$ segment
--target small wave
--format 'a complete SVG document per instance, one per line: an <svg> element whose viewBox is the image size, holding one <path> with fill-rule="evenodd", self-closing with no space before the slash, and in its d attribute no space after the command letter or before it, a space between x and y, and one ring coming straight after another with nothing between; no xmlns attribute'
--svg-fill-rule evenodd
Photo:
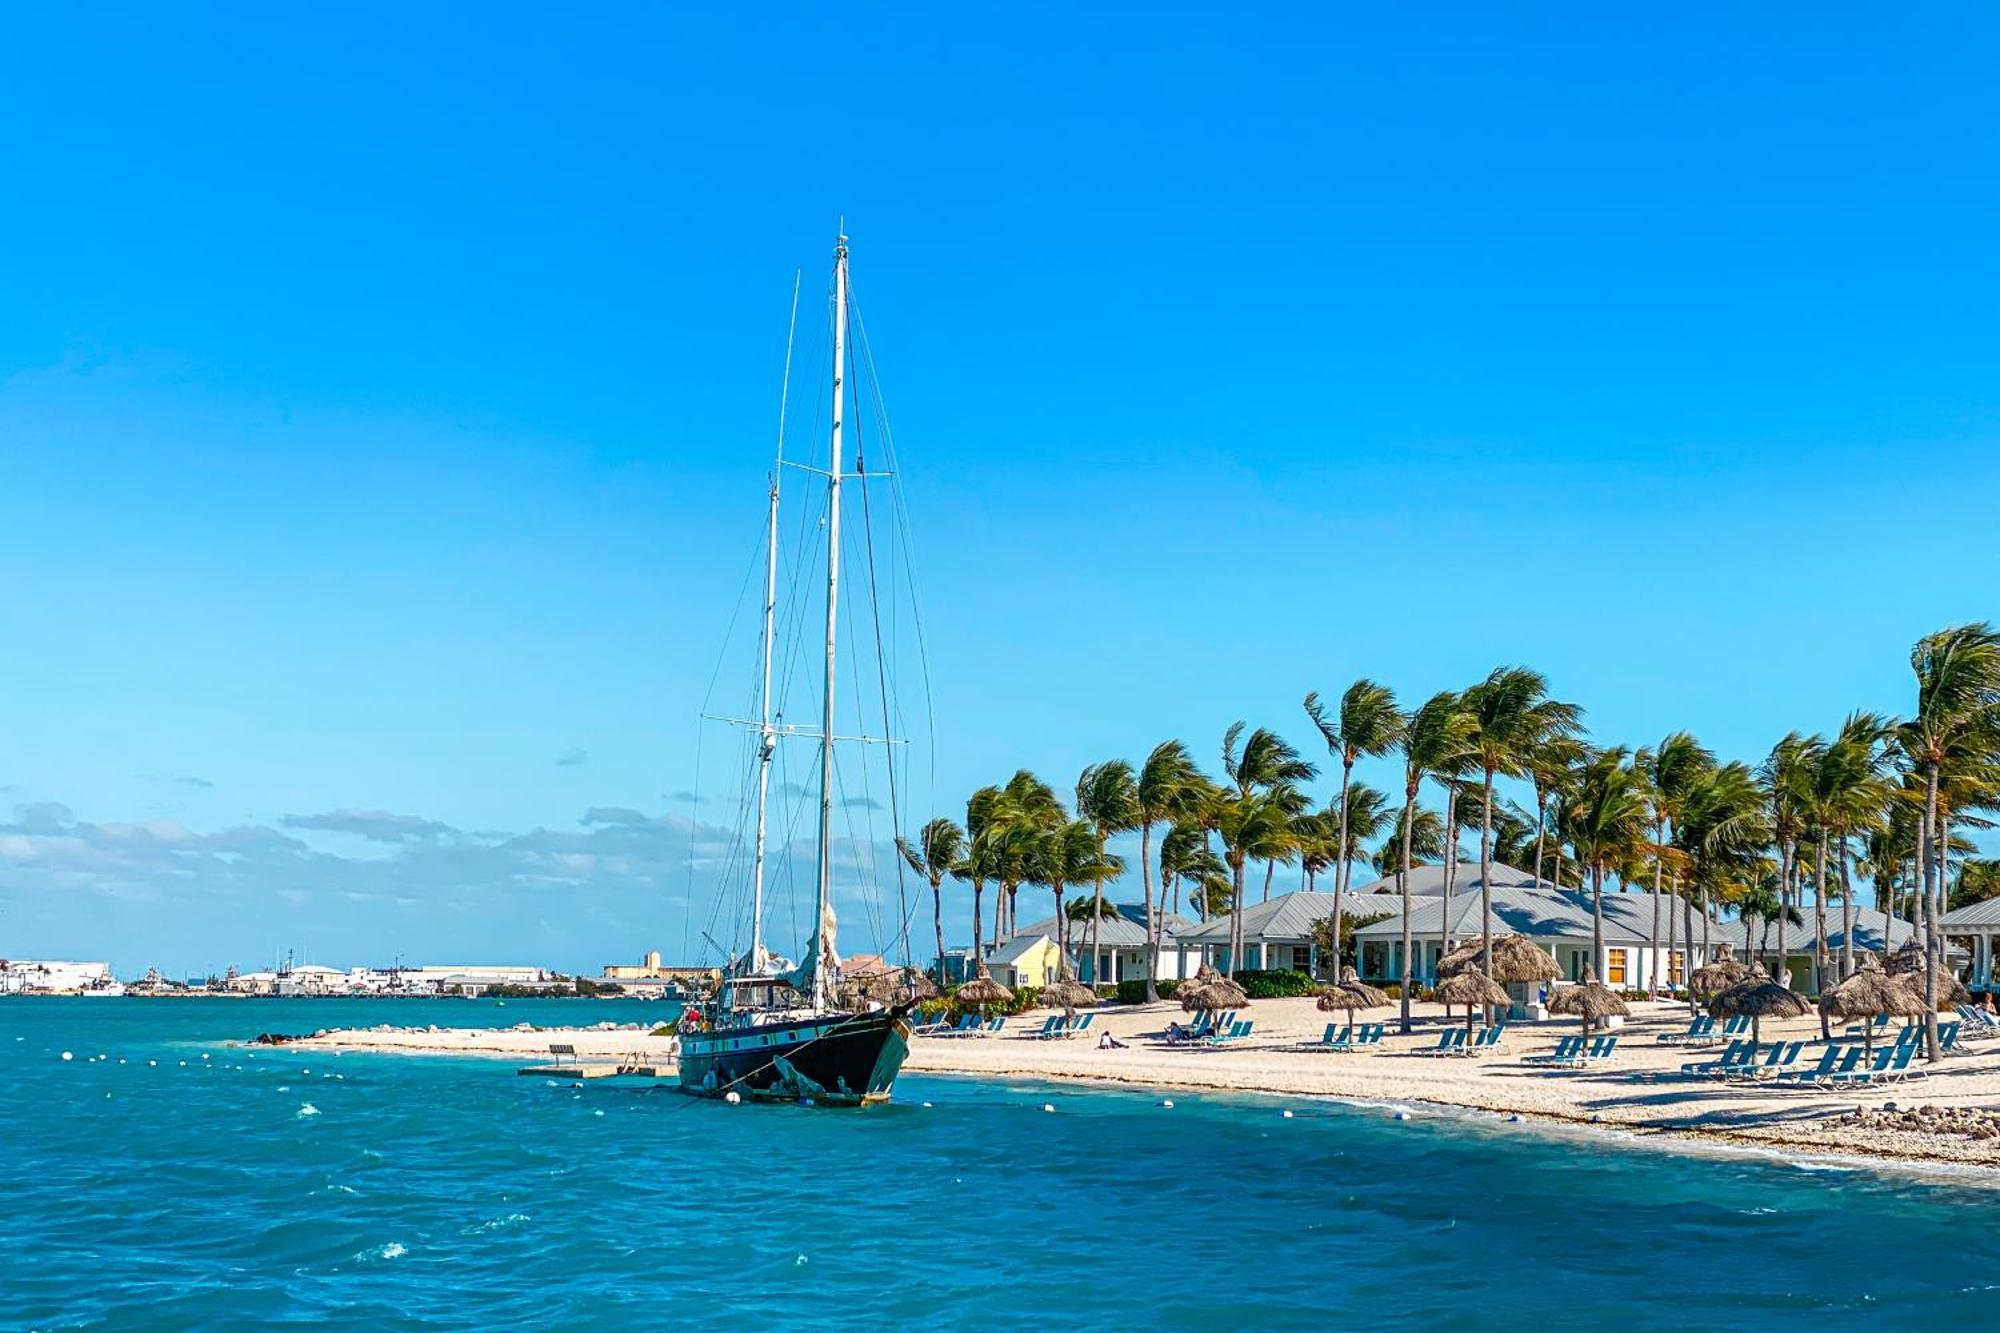
<svg viewBox="0 0 2000 1333"><path fill-rule="evenodd" d="M356 1253L355 1258L360 1261L391 1260L404 1256L407 1252L406 1247L399 1242L389 1242L382 1245Z"/></svg>
<svg viewBox="0 0 2000 1333"><path fill-rule="evenodd" d="M306 1118L320 1115L320 1111L312 1104L308 1102L302 1104L297 1114L298 1118Z"/></svg>
<svg viewBox="0 0 2000 1333"><path fill-rule="evenodd" d="M325 1193L337 1193L356 1196L359 1192L350 1186L335 1182L329 1182L318 1192Z"/></svg>
<svg viewBox="0 0 2000 1333"><path fill-rule="evenodd" d="M467 1234L481 1234L507 1230L532 1220L529 1215L522 1213L512 1213L507 1215L488 1220L468 1228Z"/></svg>

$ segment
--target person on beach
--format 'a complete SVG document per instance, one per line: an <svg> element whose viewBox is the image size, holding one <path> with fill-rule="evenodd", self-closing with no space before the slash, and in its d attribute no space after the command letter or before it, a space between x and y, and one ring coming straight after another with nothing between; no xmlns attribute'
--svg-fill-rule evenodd
<svg viewBox="0 0 2000 1333"><path fill-rule="evenodd" d="M1098 1044L1098 1049L1127 1049L1127 1044L1118 1040L1108 1031L1101 1034Z"/></svg>

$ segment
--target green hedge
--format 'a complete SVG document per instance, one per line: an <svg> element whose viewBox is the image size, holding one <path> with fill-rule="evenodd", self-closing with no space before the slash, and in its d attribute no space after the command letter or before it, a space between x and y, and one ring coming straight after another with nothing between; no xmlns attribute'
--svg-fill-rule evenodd
<svg viewBox="0 0 2000 1333"><path fill-rule="evenodd" d="M1293 970L1237 970L1233 978L1251 1000L1314 995L1321 985L1305 972Z"/></svg>
<svg viewBox="0 0 2000 1333"><path fill-rule="evenodd" d="M1126 1004L1137 1004L1145 1002L1146 997L1145 992L1146 982L1142 979L1131 979L1118 983L1115 997L1118 1002ZM1155 989L1161 999L1171 999L1182 983L1175 980L1160 980L1155 983Z"/></svg>

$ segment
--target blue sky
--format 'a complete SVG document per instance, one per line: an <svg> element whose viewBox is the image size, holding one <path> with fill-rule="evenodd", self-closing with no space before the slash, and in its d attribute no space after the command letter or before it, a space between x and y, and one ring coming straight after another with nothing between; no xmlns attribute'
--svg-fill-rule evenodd
<svg viewBox="0 0 2000 1333"><path fill-rule="evenodd" d="M1237 716L1307 739L1299 696L1371 674L1415 698L1513 661L1539 666L1607 740L1638 744L1684 725L1732 757L1908 699L1907 647L1929 628L1996 615L1996 149L1989 63L1995 20L1971 7L1890 16L1857 5L1611 14L1598 7L1437 7L1415 14L1161 6L736 13L714 8L271 9L19 14L0 53L0 311L1 782L20 809L0 837L0 953L110 955L123 967L218 968L292 945L335 962L508 955L581 967L687 938L689 812L701 702L756 538L793 271L805 268L809 326L836 221L845 214L912 512L937 696L939 801L1028 765L1064 787L1083 764L1181 735L1206 755Z"/></svg>

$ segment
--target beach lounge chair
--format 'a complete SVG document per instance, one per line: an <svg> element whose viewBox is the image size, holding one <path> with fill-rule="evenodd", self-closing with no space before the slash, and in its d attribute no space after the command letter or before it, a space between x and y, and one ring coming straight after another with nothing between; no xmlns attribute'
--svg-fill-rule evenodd
<svg viewBox="0 0 2000 1333"><path fill-rule="evenodd" d="M1322 1038L1315 1041L1305 1041L1298 1043L1297 1049L1305 1051L1328 1051L1338 1049L1351 1049L1354 1044L1355 1030L1351 1022L1344 1030L1339 1023L1330 1023L1326 1025Z"/></svg>
<svg viewBox="0 0 2000 1333"><path fill-rule="evenodd" d="M1254 1020L1241 1020L1233 1023L1228 1031L1210 1036L1205 1044L1212 1046L1218 1046L1238 1043L1247 1040L1254 1032Z"/></svg>
<svg viewBox="0 0 2000 1333"><path fill-rule="evenodd" d="M1747 1040L1733 1040L1725 1049L1720 1058L1683 1064L1680 1071L1683 1075L1702 1076L1722 1076L1749 1063L1755 1055L1753 1044Z"/></svg>
<svg viewBox="0 0 2000 1333"><path fill-rule="evenodd" d="M1435 1047L1417 1049L1413 1054L1429 1056L1455 1055L1464 1052L1467 1040L1465 1029L1455 1027L1445 1029L1439 1033L1439 1040Z"/></svg>
<svg viewBox="0 0 2000 1333"><path fill-rule="evenodd" d="M1051 1015L1046 1018L1042 1027L1033 1034L1034 1038L1040 1040L1054 1039L1061 1036L1066 1025L1063 1015Z"/></svg>
<svg viewBox="0 0 2000 1333"><path fill-rule="evenodd" d="M982 1027L975 1030L973 1035L984 1036L991 1036L998 1035L1003 1032L1006 1020L1005 1016L994 1016Z"/></svg>
<svg viewBox="0 0 2000 1333"><path fill-rule="evenodd" d="M1523 1063L1543 1064L1557 1066L1567 1066L1574 1065L1582 1054L1585 1039L1579 1036L1560 1038L1552 1052L1541 1055L1526 1057Z"/></svg>
<svg viewBox="0 0 2000 1333"><path fill-rule="evenodd" d="M1077 1017L1063 1026L1056 1035L1064 1039L1073 1038L1081 1034L1093 1025L1095 1013L1087 1013Z"/></svg>
<svg viewBox="0 0 2000 1333"><path fill-rule="evenodd" d="M1657 1043L1678 1046L1702 1044L1715 1038L1716 1021L1713 1017L1701 1016L1691 1021L1686 1033L1662 1034L1656 1037Z"/></svg>
<svg viewBox="0 0 2000 1333"><path fill-rule="evenodd" d="M1610 1061L1615 1055L1620 1039L1617 1035L1598 1036L1591 1040L1589 1047L1582 1057L1583 1064L1596 1064Z"/></svg>
<svg viewBox="0 0 2000 1333"><path fill-rule="evenodd" d="M1501 1041L1506 1031L1506 1024L1498 1023L1478 1030L1468 1042L1464 1043L1458 1054L1475 1056L1499 1049Z"/></svg>
<svg viewBox="0 0 2000 1333"><path fill-rule="evenodd" d="M1866 1031L1871 1028L1878 1034L1885 1029L1889 1021L1889 1015L1883 1014L1875 1016L1864 1024L1851 1024L1844 1028L1844 1035L1852 1037L1859 1037L1865 1035Z"/></svg>
<svg viewBox="0 0 2000 1333"><path fill-rule="evenodd" d="M1941 1051L1949 1052L1955 1049L1963 1029L1962 1022L1955 1021L1941 1024L1939 1028L1939 1042Z"/></svg>
<svg viewBox="0 0 2000 1333"><path fill-rule="evenodd" d="M1773 1043L1762 1060L1750 1062L1734 1070L1729 1071L1724 1075L1730 1082L1760 1082L1778 1077L1786 1070L1794 1068L1803 1048L1804 1042L1781 1042Z"/></svg>
<svg viewBox="0 0 2000 1333"><path fill-rule="evenodd" d="M1779 1073L1773 1078L1775 1083L1801 1087L1818 1085L1819 1081L1836 1072L1841 1060L1854 1053L1854 1048L1838 1046L1829 1044L1822 1050L1819 1061L1816 1065L1804 1069L1790 1068Z"/></svg>
<svg viewBox="0 0 2000 1333"><path fill-rule="evenodd" d="M1752 1020L1747 1017L1738 1016L1727 1019L1718 1036L1725 1040L1746 1036L1752 1033Z"/></svg>
<svg viewBox="0 0 2000 1333"><path fill-rule="evenodd" d="M1867 1053L1863 1047L1850 1046L1844 1050L1832 1068L1822 1071L1815 1070L1810 1080L1813 1086L1823 1089L1833 1088L1851 1080L1859 1069L1862 1058Z"/></svg>

